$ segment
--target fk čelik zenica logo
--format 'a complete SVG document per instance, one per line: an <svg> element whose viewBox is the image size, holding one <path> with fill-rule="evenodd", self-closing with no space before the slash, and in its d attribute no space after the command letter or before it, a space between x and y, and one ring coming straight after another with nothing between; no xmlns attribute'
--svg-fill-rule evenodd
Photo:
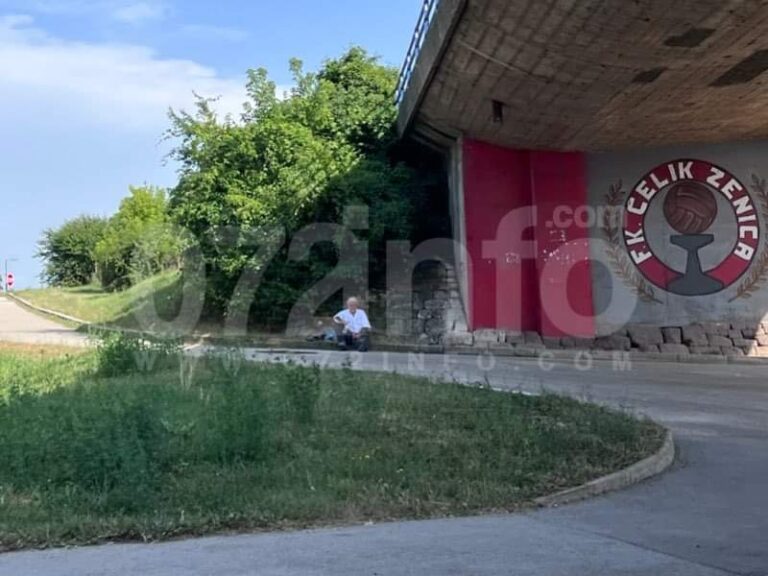
<svg viewBox="0 0 768 576"><path fill-rule="evenodd" d="M620 184L612 187L607 199L609 205L622 212L617 225L606 223L603 229L613 245L611 257L616 272L646 300L659 302L655 289L681 296L706 296L719 293L741 282L733 299L751 296L765 279L768 268L768 258L761 254L761 215L768 211L768 198L765 181L753 176L752 189L759 196L756 200L747 185L726 169L702 160L682 159L662 164L644 175L631 190L625 192Z"/></svg>
<svg viewBox="0 0 768 576"><path fill-rule="evenodd" d="M659 166L644 176L629 194L625 205L624 238L631 259L649 281L661 289L683 296L701 296L717 293L734 284L750 268L760 245L760 223L755 203L747 189L739 180L722 168L701 160L679 160Z"/></svg>

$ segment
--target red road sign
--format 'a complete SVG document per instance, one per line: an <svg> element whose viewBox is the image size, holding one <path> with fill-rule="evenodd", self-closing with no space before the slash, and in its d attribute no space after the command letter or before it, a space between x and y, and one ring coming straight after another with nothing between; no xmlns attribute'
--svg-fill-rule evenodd
<svg viewBox="0 0 768 576"><path fill-rule="evenodd" d="M14 287L15 279L13 273L8 273L6 279L6 285L7 289L11 289Z"/></svg>

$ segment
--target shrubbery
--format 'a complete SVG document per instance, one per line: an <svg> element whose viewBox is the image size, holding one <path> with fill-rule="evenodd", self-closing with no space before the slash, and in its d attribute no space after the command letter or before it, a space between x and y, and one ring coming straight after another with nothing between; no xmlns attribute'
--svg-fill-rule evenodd
<svg viewBox="0 0 768 576"><path fill-rule="evenodd" d="M416 171L402 160L407 156L413 165L419 155L403 151L395 130L396 109L393 98L398 71L381 65L361 48L353 48L340 58L326 62L318 73L306 73L299 61L291 61L295 87L280 99L265 70L249 71L247 89L249 98L239 119L217 117L209 100L200 99L195 112L172 112L169 137L177 143L173 156L180 166L178 184L169 191L167 205L163 191L150 188L135 188L110 220L103 236L92 251L104 287L119 289L166 268L179 265L184 248L193 242L205 260L207 276L207 311L222 319L237 283L247 268L263 274L259 289L252 297L251 318L261 324L281 325L299 296L334 269L338 261L338 247L328 240L313 247L310 257L298 262L289 258L287 244L300 229L316 222L342 224L345 210L354 204L369 207L369 229L357 233L369 246L371 287L385 284L385 245L388 240L413 238L417 220L423 230L436 210L429 209L430 193L439 182L431 171ZM269 260L261 250L283 234L287 240ZM191 234L190 242L181 242L178 228ZM49 282L59 284L58 276L49 274ZM51 250L41 254L51 262Z"/></svg>
<svg viewBox="0 0 768 576"><path fill-rule="evenodd" d="M67 222L58 229L49 229L44 232L43 237L39 244L39 256L45 260L45 266L43 275L45 282L56 286L69 287L85 285L90 283L94 280L96 272L96 248L105 236L108 224L107 219L87 216L82 216Z"/></svg>
<svg viewBox="0 0 768 576"><path fill-rule="evenodd" d="M180 342L172 339L159 339L150 335L106 330L108 331L97 331L91 335L97 338L98 362L98 370L101 375L109 377L127 375L135 373L150 373L166 368L172 368L177 366L182 352Z"/></svg>
<svg viewBox="0 0 768 576"><path fill-rule="evenodd" d="M109 221L104 236L95 247L94 254L98 267L99 279L103 287L109 289L122 289L165 270L178 268L183 246L182 240L172 224L168 210L168 204L165 190L152 187L132 187L129 196L122 201L118 211Z"/></svg>
<svg viewBox="0 0 768 576"><path fill-rule="evenodd" d="M122 201L117 213L109 219L84 216L68 221L59 228L45 231L38 253L45 263L43 279L50 285L60 287L75 287L97 282L105 289L111 290L122 289L165 270L178 268L184 244L183 237L171 222L165 190L152 187L131 187L129 196Z"/></svg>

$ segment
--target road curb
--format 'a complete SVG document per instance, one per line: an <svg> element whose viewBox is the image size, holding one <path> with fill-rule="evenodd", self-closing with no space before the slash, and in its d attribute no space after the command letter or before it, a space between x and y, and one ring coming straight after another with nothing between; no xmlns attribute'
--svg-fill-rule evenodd
<svg viewBox="0 0 768 576"><path fill-rule="evenodd" d="M663 444L657 452L649 457L627 468L579 486L533 500L539 507L557 507L627 488L658 475L669 469L675 460L676 450L672 433L667 431Z"/></svg>
<svg viewBox="0 0 768 576"><path fill-rule="evenodd" d="M55 311L38 306L24 299L9 292L5 295L12 300L32 310L70 322L82 325L90 325L90 323L78 318L74 317Z"/></svg>

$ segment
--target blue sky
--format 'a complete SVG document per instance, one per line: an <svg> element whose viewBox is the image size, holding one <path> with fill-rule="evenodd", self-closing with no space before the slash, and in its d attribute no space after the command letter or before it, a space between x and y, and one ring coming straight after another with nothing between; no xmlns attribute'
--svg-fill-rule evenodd
<svg viewBox="0 0 768 576"><path fill-rule="evenodd" d="M422 0L265 0L250 2L227 0L0 0L0 222L0 258L19 258L12 266L19 286L37 286L40 264L34 257L41 231L82 213L110 215L131 184L174 185L176 167L163 161L170 145L161 142L168 108L189 108L194 93L219 97L222 111L237 111L242 100L244 77L247 68L266 67L279 85L289 86L288 59L300 57L311 70L355 44L366 47L385 62L399 67L404 57Z"/></svg>

